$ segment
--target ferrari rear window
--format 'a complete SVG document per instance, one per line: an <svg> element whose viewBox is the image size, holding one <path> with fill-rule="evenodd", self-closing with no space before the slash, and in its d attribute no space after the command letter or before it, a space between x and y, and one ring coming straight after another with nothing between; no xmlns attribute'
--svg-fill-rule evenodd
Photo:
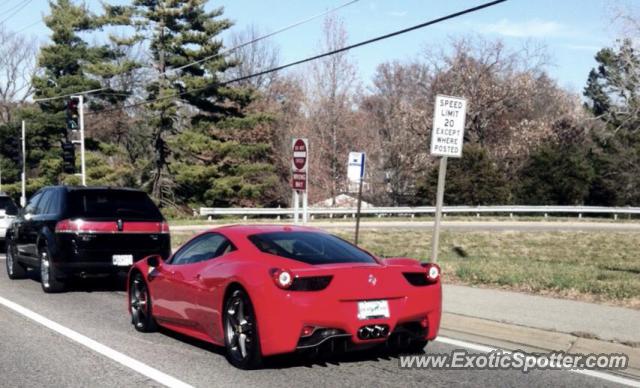
<svg viewBox="0 0 640 388"><path fill-rule="evenodd" d="M267 253L303 262L308 264L315 265L339 263L376 263L375 259L370 255L351 244L337 237L328 234L311 232L273 232L252 235L247 238L261 251Z"/></svg>

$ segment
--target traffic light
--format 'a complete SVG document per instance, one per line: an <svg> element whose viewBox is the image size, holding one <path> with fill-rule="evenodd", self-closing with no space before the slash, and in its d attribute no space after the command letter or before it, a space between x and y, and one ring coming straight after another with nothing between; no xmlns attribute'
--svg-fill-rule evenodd
<svg viewBox="0 0 640 388"><path fill-rule="evenodd" d="M79 99L75 97L68 99L66 111L66 116L67 130L79 130Z"/></svg>
<svg viewBox="0 0 640 388"><path fill-rule="evenodd" d="M68 174L72 174L75 173L75 147L73 143L69 141L64 141L61 143L63 155L63 171Z"/></svg>

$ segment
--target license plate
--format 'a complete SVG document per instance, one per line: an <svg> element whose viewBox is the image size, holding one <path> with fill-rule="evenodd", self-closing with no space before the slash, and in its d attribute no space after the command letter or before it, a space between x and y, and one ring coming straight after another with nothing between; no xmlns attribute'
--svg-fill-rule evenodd
<svg viewBox="0 0 640 388"><path fill-rule="evenodd" d="M124 254L126 255L113 255L112 258L113 265L118 266L129 266L133 264L133 255L128 255Z"/></svg>
<svg viewBox="0 0 640 388"><path fill-rule="evenodd" d="M376 301L362 301L358 302L358 314L357 316L360 320L376 318L389 318L390 316L388 302L387 300L378 300Z"/></svg>

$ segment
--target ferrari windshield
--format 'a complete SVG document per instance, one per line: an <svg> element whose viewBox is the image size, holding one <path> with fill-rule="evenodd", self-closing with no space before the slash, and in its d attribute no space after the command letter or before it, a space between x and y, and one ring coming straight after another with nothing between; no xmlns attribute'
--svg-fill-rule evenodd
<svg viewBox="0 0 640 388"><path fill-rule="evenodd" d="M337 237L328 234L311 232L272 232L268 233L257 234L249 236L250 241L262 252L300 261L309 264L314 265L340 263L377 263L373 257L349 243Z"/></svg>

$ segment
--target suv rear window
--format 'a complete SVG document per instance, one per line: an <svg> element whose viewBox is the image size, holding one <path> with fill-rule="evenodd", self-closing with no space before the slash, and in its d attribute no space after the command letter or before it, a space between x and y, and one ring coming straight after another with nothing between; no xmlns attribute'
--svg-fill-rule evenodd
<svg viewBox="0 0 640 388"><path fill-rule="evenodd" d="M375 259L370 255L351 244L337 237L328 234L312 232L274 232L251 235L247 238L260 250L263 252L299 261L313 265L340 263L376 263Z"/></svg>
<svg viewBox="0 0 640 388"><path fill-rule="evenodd" d="M0 210L5 210L6 215L17 215L18 211L18 208L10 197L3 196L1 197L0 198Z"/></svg>
<svg viewBox="0 0 640 388"><path fill-rule="evenodd" d="M163 218L159 210L147 194L143 192L123 190L103 189L105 190L79 190L69 192L68 205L70 217L75 217L105 219L112 219L116 218L128 220L156 220L161 221Z"/></svg>

